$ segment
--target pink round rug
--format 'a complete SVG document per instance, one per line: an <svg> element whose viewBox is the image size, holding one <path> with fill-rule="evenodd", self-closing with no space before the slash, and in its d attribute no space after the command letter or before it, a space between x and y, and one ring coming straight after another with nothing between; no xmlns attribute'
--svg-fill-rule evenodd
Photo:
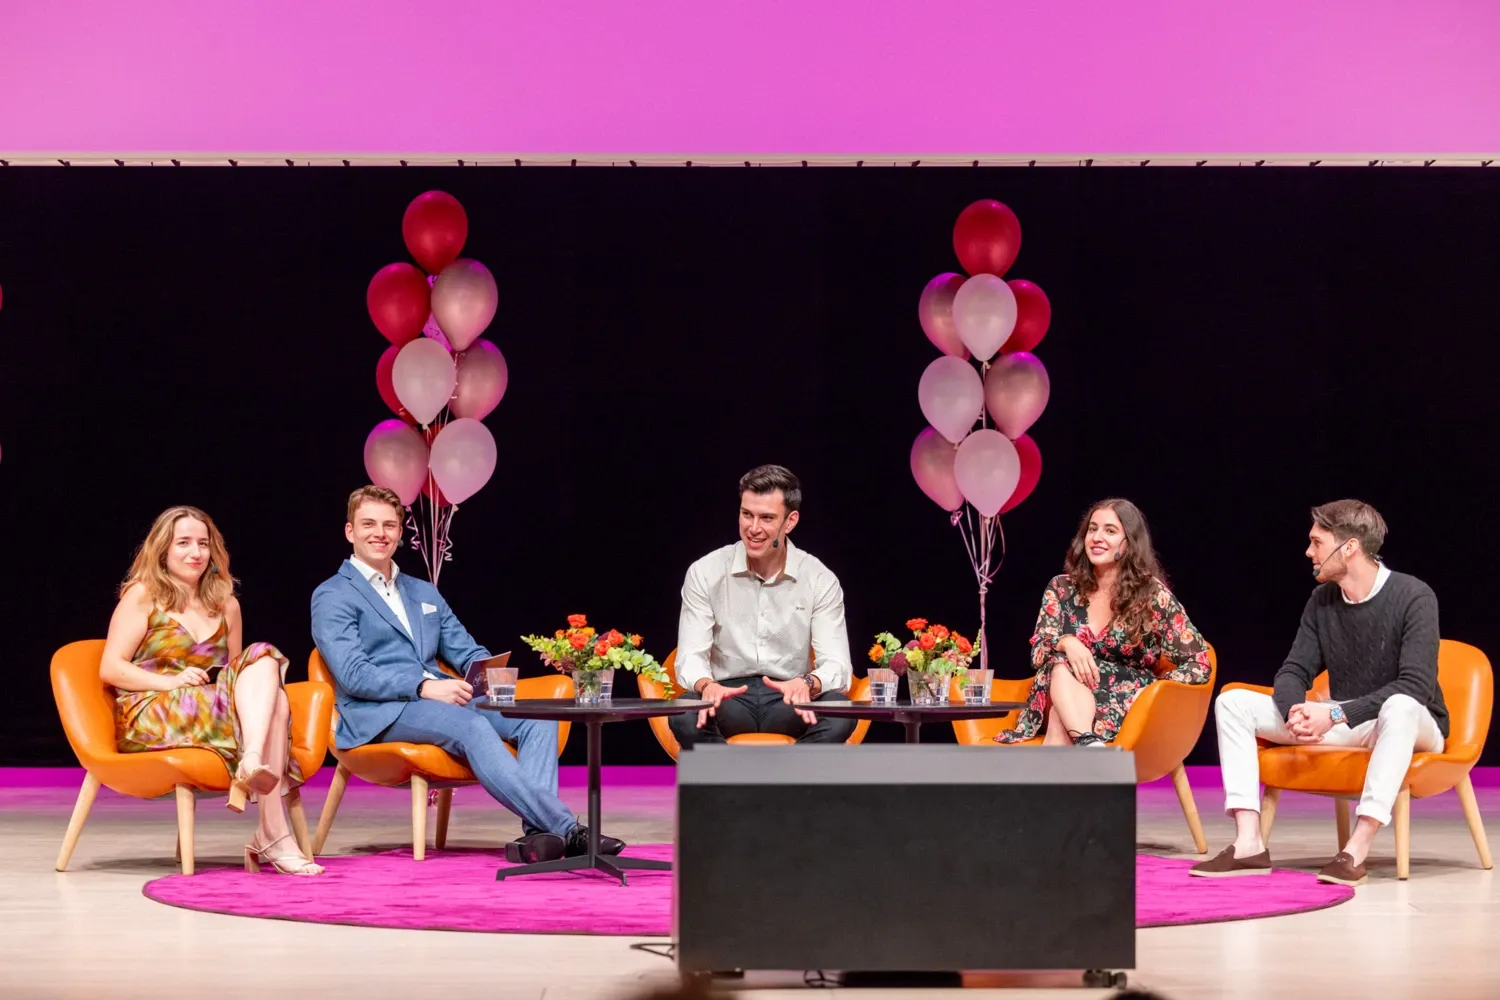
<svg viewBox="0 0 1500 1000"><path fill-rule="evenodd" d="M316 877L250 875L237 868L208 869L192 876L172 875L148 882L142 891L151 899L188 909L265 918L378 927L509 933L558 933L667 937L671 926L671 872L632 871L626 888L599 873L530 876L497 884L493 873L503 862L491 851L430 851L422 863L413 862L409 849L375 854L319 858L327 873ZM1353 888L1319 883L1308 873L1277 871L1267 877L1204 879L1188 877L1191 860L1137 855L1137 927L1147 927L1237 920L1309 911L1342 903L1354 895ZM626 850L627 856L670 860L671 845L647 845Z"/></svg>

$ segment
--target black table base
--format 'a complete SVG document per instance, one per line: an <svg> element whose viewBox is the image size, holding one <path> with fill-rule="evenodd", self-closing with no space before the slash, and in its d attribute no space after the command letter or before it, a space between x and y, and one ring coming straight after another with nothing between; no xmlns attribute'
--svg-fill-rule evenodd
<svg viewBox="0 0 1500 1000"><path fill-rule="evenodd" d="M561 872L600 871L615 879L623 886L628 884L627 870L672 870L672 862L600 854L602 774L602 733L604 722L697 710L705 704L687 699L667 710L641 707L661 704L632 698L618 704L605 703L592 710L567 711L567 704L561 700L523 702L493 710L519 717L582 721L587 729L588 791L588 842L586 854L534 863L501 867L496 872L496 882L517 876Z"/></svg>

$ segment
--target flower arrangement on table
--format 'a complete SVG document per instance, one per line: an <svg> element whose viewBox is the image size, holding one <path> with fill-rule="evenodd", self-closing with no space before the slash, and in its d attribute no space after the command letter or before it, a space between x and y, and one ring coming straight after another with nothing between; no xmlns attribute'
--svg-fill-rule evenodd
<svg viewBox="0 0 1500 1000"><path fill-rule="evenodd" d="M905 623L914 637L903 645L893 634L886 632L877 635L875 644L868 650L868 657L876 666L893 670L898 677L911 673L910 684L914 701L924 698L946 703L948 678L964 675L980 652L980 645L940 624L930 624L924 618L912 618Z"/></svg>
<svg viewBox="0 0 1500 1000"><path fill-rule="evenodd" d="M585 614L568 615L568 629L557 629L552 636L525 635L521 638L530 648L539 653L544 663L561 672L573 674L579 698L598 694L601 682L600 672L606 670L625 670L664 684L668 679L663 667L643 648L643 637L638 634L621 632L613 629L601 634L588 625Z"/></svg>

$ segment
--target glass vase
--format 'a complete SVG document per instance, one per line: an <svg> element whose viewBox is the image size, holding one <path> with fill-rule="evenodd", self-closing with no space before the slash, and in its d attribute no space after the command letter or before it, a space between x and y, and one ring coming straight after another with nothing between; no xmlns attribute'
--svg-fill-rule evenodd
<svg viewBox="0 0 1500 1000"><path fill-rule="evenodd" d="M574 670L572 674L575 685L575 703L581 705L596 705L609 703L612 699L614 668L597 670Z"/></svg>
<svg viewBox="0 0 1500 1000"><path fill-rule="evenodd" d="M949 680L946 674L934 672L918 672L912 671L907 674L912 704L922 706L947 705Z"/></svg>

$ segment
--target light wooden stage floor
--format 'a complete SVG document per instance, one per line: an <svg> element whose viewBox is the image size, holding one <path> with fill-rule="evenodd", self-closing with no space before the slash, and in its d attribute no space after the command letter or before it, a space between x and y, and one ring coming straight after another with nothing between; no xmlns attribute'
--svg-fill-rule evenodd
<svg viewBox="0 0 1500 1000"><path fill-rule="evenodd" d="M0 996L171 1000L260 996L565 1000L588 997L622 998L676 981L672 963L631 945L645 939L575 936L516 936L355 928L242 918L182 910L153 902L140 893L144 882L173 871L175 809L170 801L140 803L102 791L66 874L52 870L77 786L16 786L0 779ZM1155 990L1171 999L1284 997L1489 998L1500 996L1500 896L1492 872L1481 871L1456 799L1452 794L1413 803L1412 878L1396 881L1389 830L1377 842L1371 881L1347 904L1303 915L1218 924L1142 930L1130 986ZM329 853L400 845L410 834L407 792L355 784L347 794L326 848ZM1332 807L1326 800L1286 794L1279 812L1271 846L1277 867L1316 869L1336 850ZM605 830L637 843L669 841L672 828L670 787L605 785ZM518 822L475 787L457 791L449 840L455 846L493 846L518 834ZM1169 785L1142 788L1139 801L1141 848L1160 855L1191 851L1190 839ZM211 798L198 803L198 867L237 863L252 823ZM1111 992L1083 990L1071 973L1008 980L1004 986L966 988L961 996L1108 996ZM1212 771L1193 776L1212 851L1226 844L1230 829ZM755 991L755 1000L808 992L799 976L753 976L735 988ZM1500 832L1500 788L1479 787L1479 801L1494 834ZM308 815L315 824L326 787L327 770L306 794ZM585 809L582 787L564 787L564 797L578 813ZM1003 934L1007 917L997 899L993 926ZM958 991L921 990L910 994L934 1000Z"/></svg>

